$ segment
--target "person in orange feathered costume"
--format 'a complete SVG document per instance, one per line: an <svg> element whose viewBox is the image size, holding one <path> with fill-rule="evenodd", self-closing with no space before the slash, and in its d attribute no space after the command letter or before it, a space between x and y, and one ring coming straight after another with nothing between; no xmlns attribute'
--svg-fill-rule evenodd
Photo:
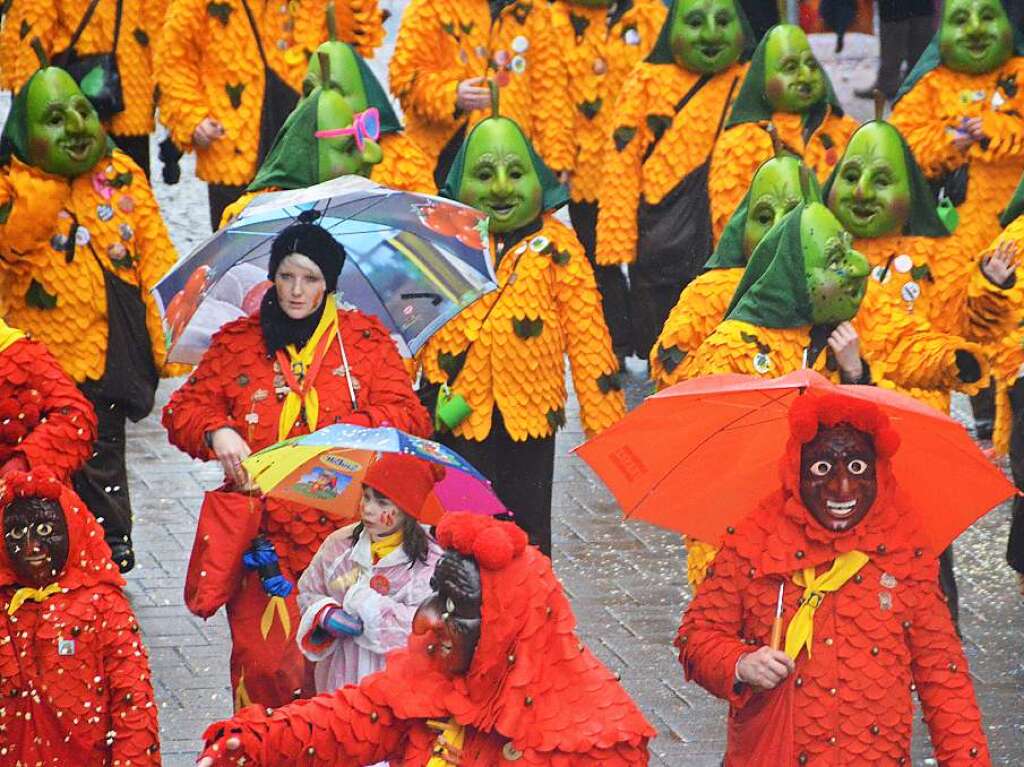
<svg viewBox="0 0 1024 767"><path fill-rule="evenodd" d="M0 500L0 521L4 538L0 553L0 680L0 763L7 765L34 765L49 767L107 767L115 765L160 766L157 714L147 657L133 610L121 589L125 586L103 537L103 531L81 499L48 468L8 474Z"/></svg>
<svg viewBox="0 0 1024 767"><path fill-rule="evenodd" d="M354 767L384 759L410 767L459 764L463 767L492 767L519 761L524 765L570 765L577 767L648 764L647 742L656 733L616 679L578 639L569 601L552 571L550 561L527 542L527 535L513 524L466 513L448 513L437 526L437 541L447 549L434 574L435 594L418 609L408 647L390 654L384 670L334 693L291 704L271 713L252 706L231 720L212 725L205 734L207 745L199 766L245 764L266 767L274 765L323 765Z"/></svg>
<svg viewBox="0 0 1024 767"><path fill-rule="evenodd" d="M31 340L21 331L8 325L0 318L0 479L14 471L24 471L43 465L49 466L65 481L90 457L97 431L96 416L92 406L42 344Z"/></svg>
<svg viewBox="0 0 1024 767"><path fill-rule="evenodd" d="M915 510L908 508L893 474L891 459L899 446L899 437L877 405L836 395L798 397L790 409L790 438L780 466L782 484L729 536L684 617L675 643L687 677L730 703L728 746L724 766L769 767L786 764L909 764L914 709L910 693L916 689L940 765L988 765L990 758L966 660L937 584L937 561L923 552ZM769 646L780 586L786 627L783 649Z"/></svg>

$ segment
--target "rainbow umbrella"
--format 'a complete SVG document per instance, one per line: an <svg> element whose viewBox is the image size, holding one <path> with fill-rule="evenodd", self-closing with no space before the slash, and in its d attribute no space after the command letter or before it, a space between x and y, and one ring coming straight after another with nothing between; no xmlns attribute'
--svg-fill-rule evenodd
<svg viewBox="0 0 1024 767"><path fill-rule="evenodd" d="M393 427L369 428L351 424L334 424L311 433L279 442L250 455L242 462L252 481L267 495L324 510L341 523L357 519L361 492L361 478L378 453L400 453L445 466L446 473L427 501L421 521L434 525L444 511L466 511L487 515L510 513L495 495L488 480L459 454L436 442L411 435Z"/></svg>

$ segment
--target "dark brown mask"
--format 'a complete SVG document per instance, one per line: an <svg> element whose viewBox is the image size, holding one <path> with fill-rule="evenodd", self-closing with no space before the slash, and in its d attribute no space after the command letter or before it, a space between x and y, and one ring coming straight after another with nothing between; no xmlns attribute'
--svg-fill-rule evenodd
<svg viewBox="0 0 1024 767"><path fill-rule="evenodd" d="M819 524L831 532L842 532L852 529L863 520L873 504L877 492L876 459L873 441L869 435L845 424L832 427L821 427L816 436L801 448L800 495L804 505Z"/></svg>
<svg viewBox="0 0 1024 767"><path fill-rule="evenodd" d="M20 584L39 588L53 583L63 571L67 560L69 548L69 536L66 520L58 501L33 497L15 499L4 512L3 527L5 549Z"/></svg>

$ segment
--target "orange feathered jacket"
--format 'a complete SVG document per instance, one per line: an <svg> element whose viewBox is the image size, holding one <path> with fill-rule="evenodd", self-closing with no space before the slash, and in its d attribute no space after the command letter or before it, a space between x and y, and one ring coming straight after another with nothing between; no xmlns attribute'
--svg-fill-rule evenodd
<svg viewBox="0 0 1024 767"><path fill-rule="evenodd" d="M809 767L842 764L911 764L912 691L918 694L939 765L986 765L991 764L967 662L937 583L937 561L920 549L914 510L906 508L886 458L878 461L879 492L866 518L852 530L836 535L819 526L799 499L800 445L791 440L781 465L781 489L764 500L726 540L698 594L685 613L675 644L686 676L729 704L731 724L743 721L750 706L780 707L786 694L793 695L793 756ZM734 687L735 666L741 656L769 643L780 583L785 583L784 622L795 614L803 589L793 582L792 575L812 565L821 576L840 553L860 549L871 560L836 592L826 594L814 617L812 656L802 650L791 678L769 693L754 693L749 686ZM725 765L747 764L730 741Z"/></svg>
<svg viewBox="0 0 1024 767"><path fill-rule="evenodd" d="M142 136L153 132L155 102L153 60L153 47L161 31L168 0L122 0L122 13L116 53L116 59L121 80L125 109L109 121L108 128L113 134L123 136ZM91 0L62 0L58 2L35 2L31 0L13 0L5 17L0 36L0 87L16 92L40 66L31 44L37 37L49 59L64 51L68 46L73 33L86 13ZM101 0L74 49L81 56L112 52L117 4L112 0Z"/></svg>
<svg viewBox="0 0 1024 767"><path fill-rule="evenodd" d="M543 214L538 230L509 245L506 252L492 236L491 252L498 254L497 278L500 289L483 296L441 328L420 351L419 358L428 381L436 384L450 383L472 408L470 416L455 429L455 435L482 442L490 432L494 406L500 409L509 435L516 441L551 436L563 422L566 397L564 358L568 354L585 432L595 434L614 423L625 414L624 398L617 375L618 367L601 311L601 299L592 270L574 233L550 214ZM461 370L452 375L463 358Z"/></svg>
<svg viewBox="0 0 1024 767"><path fill-rule="evenodd" d="M575 618L566 595L552 572L550 560L526 542L525 534L507 534L496 527L512 525L465 513L448 513L438 526L438 543L475 559L479 567L482 597L480 638L465 676L448 677L432 662L427 635L412 635L407 648L390 653L384 670L333 693L297 702L271 712L251 706L231 720L212 725L205 734L208 746L203 755L214 757L216 765L355 767L383 760L409 767L446 763L469 767L529 766L562 767L619 767L648 764L647 742L656 733L613 675L581 642L575 632ZM439 739L437 726L453 721L466 728L460 756L431 758ZM224 748L224 737L238 735L242 748L234 753Z"/></svg>
<svg viewBox="0 0 1024 767"><path fill-rule="evenodd" d="M736 64L717 74L695 92L687 104L677 111L676 106L700 81L702 75L672 64L639 63L630 74L616 100L601 182L600 211L597 229L597 263L603 265L633 263L637 257L637 214L641 200L653 205L662 201L688 175L706 162L715 145L716 135L729 107L727 100L738 92L747 65ZM754 173L752 169L745 177L744 186L729 214L738 206Z"/></svg>
<svg viewBox="0 0 1024 767"><path fill-rule="evenodd" d="M0 466L15 456L22 456L31 470L44 466L53 470L62 481L67 481L72 473L78 470L92 454L92 446L97 434L96 416L90 404L42 344L23 337L0 352Z"/></svg>
<svg viewBox="0 0 1024 767"><path fill-rule="evenodd" d="M488 0L411 0L406 8L389 68L390 90L398 97L404 111L408 135L430 157L436 158L463 127L468 131L491 110L478 110L465 114L455 106L458 82L472 78L493 78L500 86L501 113L518 123L546 162L556 172L572 169L574 156L571 129L572 114L567 107L567 76L553 29L551 12L547 0L515 0L502 8L497 18L492 20Z"/></svg>
<svg viewBox="0 0 1024 767"><path fill-rule="evenodd" d="M557 0L551 7L553 25L568 76L568 92L565 107L573 116L572 133L575 151L571 189L573 201L596 202L607 179L604 167L608 157L608 137L611 133L616 100L630 72L651 51L666 17L666 9L661 0L635 0L624 13L613 12L610 7L590 7L567 0Z"/></svg>
<svg viewBox="0 0 1024 767"><path fill-rule="evenodd" d="M717 243L729 219L741 202L758 167L774 155L772 141L764 123L742 123L725 130L715 146L711 164L708 183L714 239ZM850 137L857 128L859 123L849 117L836 115L830 108L827 115L817 129L805 140L802 114L774 113L771 122L788 151L796 155L817 177L823 185L842 156Z"/></svg>
<svg viewBox="0 0 1024 767"><path fill-rule="evenodd" d="M196 459L209 460L215 458L205 439L205 433L224 427L234 428L255 452L278 441L279 418L287 386L274 358L268 355L257 315L229 322L214 336L210 347L187 381L171 397L161 417L171 443ZM423 437L431 433L430 419L413 391L395 345L379 321L356 310L338 312L338 325L348 358L358 405L352 408L338 344L332 342L315 379L319 400L318 422L311 428L298 419L287 436L296 436L338 422L352 423L367 427L392 426ZM318 510L297 504L268 499L261 530L271 538L281 559L293 573L302 573L326 536L335 530L338 524Z"/></svg>
<svg viewBox="0 0 1024 767"><path fill-rule="evenodd" d="M176 144L187 152L193 149L192 136L196 127L208 116L222 123L226 134L205 149L197 149L197 175L207 182L234 185L248 184L257 170L261 108L264 100L265 77L256 37L242 0L170 0L166 21L156 46L157 79L160 90L160 118ZM327 0L304 0L278 3L248 0L270 68L298 94L310 54L327 38L326 19ZM376 0L350 0L338 4L338 38L355 46L361 55L369 57L384 38Z"/></svg>
<svg viewBox="0 0 1024 767"><path fill-rule="evenodd" d="M66 567L57 580L61 590L39 602L29 598L9 616L12 599L20 587L4 546L0 548L0 675L2 764L50 767L111 767L123 765L157 767L161 764L157 715L147 655L133 609L122 590L124 582L111 560L101 527L78 496L47 469L35 469L29 474L19 472L9 475L0 506L4 511L15 497L34 496L58 500L67 520L69 546Z"/></svg>
<svg viewBox="0 0 1024 767"><path fill-rule="evenodd" d="M150 291L178 259L147 178L128 156L115 149L111 156L103 157L92 170L71 180L49 174L12 158L8 167L0 169L0 209L8 207L6 218L0 216L0 278L4 283L3 302L7 321L43 342L75 383L100 379L105 369L108 333L108 319L104 278L100 265L125 282L137 287L146 308L146 323L156 368L167 374L179 374L178 366L165 367L166 349L160 313ZM74 235L74 246L67 241Z"/></svg>

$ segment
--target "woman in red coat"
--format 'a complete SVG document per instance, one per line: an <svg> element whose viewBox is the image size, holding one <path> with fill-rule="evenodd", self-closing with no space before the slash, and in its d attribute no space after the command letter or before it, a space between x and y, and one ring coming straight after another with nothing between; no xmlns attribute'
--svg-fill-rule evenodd
<svg viewBox="0 0 1024 767"><path fill-rule="evenodd" d="M249 484L240 462L251 453L281 440L343 421L369 427L392 426L424 437L431 432L429 416L416 397L395 345L381 322L356 310L339 307L334 291L346 252L322 227L304 220L283 230L273 242L268 274L273 283L261 302L259 314L233 321L220 329L197 368L166 406L162 419L172 443L195 458L220 461L232 489L245 490ZM339 524L312 507L267 499L259 531L273 544L285 583L265 591L262 579L248 573L227 605L233 644L231 670L236 705L279 706L300 694L312 694L311 674L293 639L300 618L291 587L327 537Z"/></svg>
<svg viewBox="0 0 1024 767"><path fill-rule="evenodd" d="M0 525L4 540L0 550L0 710L0 764L51 767L111 767L115 765L160 766L157 714L147 657L133 610L122 590L124 581L112 561L102 528L78 496L49 469L34 467L31 473L13 472L7 475L0 500Z"/></svg>
<svg viewBox="0 0 1024 767"><path fill-rule="evenodd" d="M0 318L0 479L14 471L24 471L44 465L54 470L63 482L89 458L97 432L96 416L91 405L43 345L27 338L24 332L9 326Z"/></svg>
<svg viewBox="0 0 1024 767"><path fill-rule="evenodd" d="M696 597L686 612L676 642L687 677L730 704L726 767L774 767L778 765L911 764L912 692L916 690L939 765L987 765L991 763L967 663L938 585L938 561L921 549L915 510L908 508L896 484L890 461L900 442L887 417L874 404L838 395L798 397L790 410L790 438L781 464L782 488L764 500L725 542ZM787 628L782 649L770 645L780 585Z"/></svg>

